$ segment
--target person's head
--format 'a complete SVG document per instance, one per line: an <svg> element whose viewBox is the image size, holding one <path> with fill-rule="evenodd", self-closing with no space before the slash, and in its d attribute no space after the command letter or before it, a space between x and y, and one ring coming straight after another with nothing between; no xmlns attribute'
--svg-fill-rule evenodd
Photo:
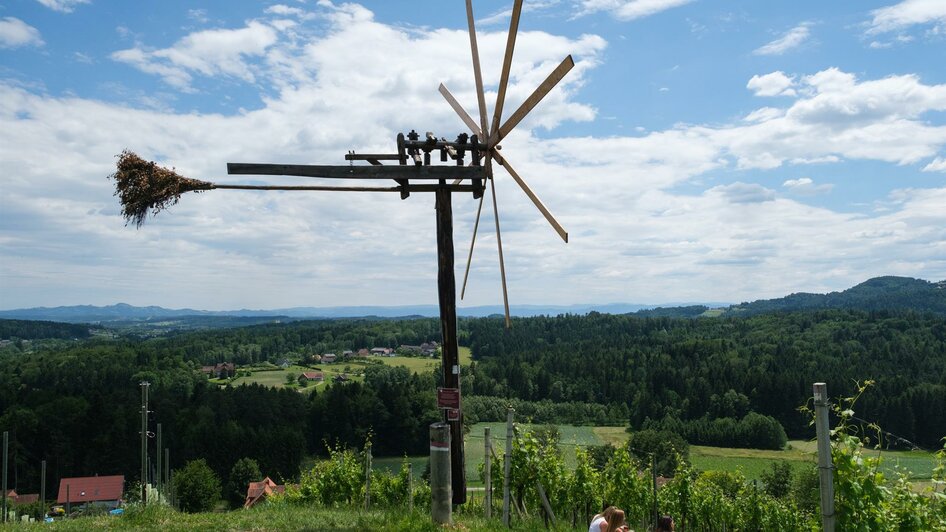
<svg viewBox="0 0 946 532"><path fill-rule="evenodd" d="M606 518L607 524L607 532L615 532L620 530L626 524L625 519L625 514L622 510L615 508L612 513L610 517Z"/></svg>
<svg viewBox="0 0 946 532"><path fill-rule="evenodd" d="M612 506L609 505L603 509L600 515L604 517L605 521L610 521L611 517L613 514L617 509L616 507Z"/></svg>
<svg viewBox="0 0 946 532"><path fill-rule="evenodd" d="M674 532L674 522L671 516L665 515L658 519L657 524L656 532Z"/></svg>

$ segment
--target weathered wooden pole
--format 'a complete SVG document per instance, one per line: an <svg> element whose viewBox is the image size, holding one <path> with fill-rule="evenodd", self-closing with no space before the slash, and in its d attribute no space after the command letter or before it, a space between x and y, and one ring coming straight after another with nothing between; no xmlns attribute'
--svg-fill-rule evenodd
<svg viewBox="0 0 946 532"><path fill-rule="evenodd" d="M150 383L143 380L140 384L142 392L141 419L141 501L143 505L147 505L147 498L148 456L147 452L148 434L148 388Z"/></svg>
<svg viewBox="0 0 946 532"><path fill-rule="evenodd" d="M828 399L825 383L815 383L813 386L816 426L821 503L823 530L827 532L835 532L835 521L833 475L833 469L831 453L830 431L828 413Z"/></svg>
<svg viewBox="0 0 946 532"><path fill-rule="evenodd" d="M504 465L503 494L503 524L508 527L510 523L510 480L512 453L512 442L514 434L513 420L514 410L510 407L507 411L507 426Z"/></svg>
<svg viewBox="0 0 946 532"><path fill-rule="evenodd" d="M451 454L450 450L451 436L450 426L442 421L430 425L430 475L431 497L431 515L434 522L441 524L450 524L452 519L452 509Z"/></svg>
<svg viewBox="0 0 946 532"><path fill-rule="evenodd" d="M156 430L156 471L155 478L158 502L160 502L162 490L162 481L163 465L162 461L163 457L162 448L162 423L157 423Z"/></svg>
<svg viewBox="0 0 946 532"><path fill-rule="evenodd" d="M407 490L408 500L409 512L413 513L413 465L409 461L407 465L408 467Z"/></svg>
<svg viewBox="0 0 946 532"><path fill-rule="evenodd" d="M438 285L442 340L442 370L444 387L460 390L460 370L457 337L456 288L454 268L454 253L451 192L442 180L441 186L436 193L438 262ZM466 502L466 488L461 407L459 419L453 420L444 419L449 424L451 433L451 447L450 451L453 504L462 504Z"/></svg>
<svg viewBox="0 0 946 532"><path fill-rule="evenodd" d="M491 517L492 503L491 465L491 459L492 451L491 446L490 431L490 427L485 427L484 433L485 459L484 469L485 475L485 494L484 498L485 510L485 516L487 519Z"/></svg>
<svg viewBox="0 0 946 532"><path fill-rule="evenodd" d="M41 460L41 476L40 499L44 515L45 517L46 509L46 460Z"/></svg>
<svg viewBox="0 0 946 532"><path fill-rule="evenodd" d="M659 515L658 511L657 488L656 455L655 453L651 455L652 491L652 511L653 515L652 519L655 530L658 524Z"/></svg>
<svg viewBox="0 0 946 532"><path fill-rule="evenodd" d="M370 509L370 491L371 481L372 459L372 455L370 445L366 447L365 460L365 473L366 477L365 482L365 510Z"/></svg>
<svg viewBox="0 0 946 532"><path fill-rule="evenodd" d="M2 469L2 493L0 493L0 498L2 498L2 522L6 524L7 518L7 501L8 485L7 481L8 459L8 439L9 435L8 431L4 431L3 434Z"/></svg>
<svg viewBox="0 0 946 532"><path fill-rule="evenodd" d="M169 455L169 448L164 448L164 479L165 491L168 492L170 488L170 478ZM166 498L167 501L167 495Z"/></svg>

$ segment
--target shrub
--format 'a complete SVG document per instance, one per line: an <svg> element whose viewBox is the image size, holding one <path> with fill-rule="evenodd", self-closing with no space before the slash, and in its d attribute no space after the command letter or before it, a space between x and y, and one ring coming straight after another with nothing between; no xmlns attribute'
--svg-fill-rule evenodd
<svg viewBox="0 0 946 532"><path fill-rule="evenodd" d="M238 508L243 506L247 493L249 483L262 480L263 476L255 459L248 458L242 458L236 462L231 470L227 484L226 495L228 501L233 508Z"/></svg>
<svg viewBox="0 0 946 532"><path fill-rule="evenodd" d="M221 494L221 487L219 479L203 459L189 461L183 469L175 473L173 480L174 491L181 510L192 513L212 510Z"/></svg>

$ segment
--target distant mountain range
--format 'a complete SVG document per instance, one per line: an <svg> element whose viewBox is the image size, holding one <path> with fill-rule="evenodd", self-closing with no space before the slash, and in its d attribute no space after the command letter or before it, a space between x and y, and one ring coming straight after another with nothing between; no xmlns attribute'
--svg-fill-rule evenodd
<svg viewBox="0 0 946 532"><path fill-rule="evenodd" d="M946 281L935 282L903 277L886 276L871 279L844 291L825 294L797 293L781 298L747 302L736 305L722 303L649 305L624 303L575 305L516 305L511 307L511 315L518 316L573 314L585 314L593 311L612 314L634 313L643 316L692 317L703 315L751 315L768 312L814 309L843 308L869 310L911 310L946 315ZM85 323L144 321L150 322L183 317L281 318L296 319L366 317L392 318L397 317L439 317L439 309L436 305L380 306L300 307L266 310L211 311L190 309L168 309L156 306L139 307L120 303L102 307L88 305L32 308L0 311L0 318ZM466 317L478 317L503 314L502 306L476 306L458 309L458 315Z"/></svg>
<svg viewBox="0 0 946 532"><path fill-rule="evenodd" d="M44 307L0 311L0 318L30 320L43 320L76 323L90 323L144 321L157 321L185 317L220 317L261 318L266 317L300 319L366 317L390 318L401 317L439 317L439 306L433 305L385 306L298 307L266 310L254 310L212 311L189 309L171 309L155 306L139 307L120 303L107 306L80 305L76 306ZM624 314L655 307L652 305L615 303L595 305L513 305L510 310L512 315L521 317L541 315L584 314L593 311L612 314ZM458 315L465 317L479 317L503 314L503 306L476 306L458 308ZM725 306L727 303L715 303L714 306Z"/></svg>

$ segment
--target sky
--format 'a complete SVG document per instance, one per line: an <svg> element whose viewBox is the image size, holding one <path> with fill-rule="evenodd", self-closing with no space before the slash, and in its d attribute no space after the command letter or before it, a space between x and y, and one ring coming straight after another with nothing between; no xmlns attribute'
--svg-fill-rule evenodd
<svg viewBox="0 0 946 532"><path fill-rule="evenodd" d="M570 234L564 244L510 176L498 168L495 180L510 304L739 302L794 293L842 290L880 274L946 280L946 2L939 0L875 0L767 2L752 0L525 0L503 115L508 116L568 53L577 65L502 143L503 154ZM396 194L214 191L187 195L139 228L125 225L111 179L117 156L125 148L189 177L227 184L317 184L311 178L226 176L226 162L345 164L345 152L393 153L396 134L414 129L453 139L467 128L436 90L444 83L473 117L478 114L464 2L200 1L11 0L0 5L0 308L117 303L212 310L308 306L429 304L437 301L434 195L418 193L403 201ZM473 4L488 112L493 114L512 1L482 0ZM485 202L464 305L498 305L502 300L491 200ZM478 204L469 194L453 197L458 286L462 277Z"/></svg>

